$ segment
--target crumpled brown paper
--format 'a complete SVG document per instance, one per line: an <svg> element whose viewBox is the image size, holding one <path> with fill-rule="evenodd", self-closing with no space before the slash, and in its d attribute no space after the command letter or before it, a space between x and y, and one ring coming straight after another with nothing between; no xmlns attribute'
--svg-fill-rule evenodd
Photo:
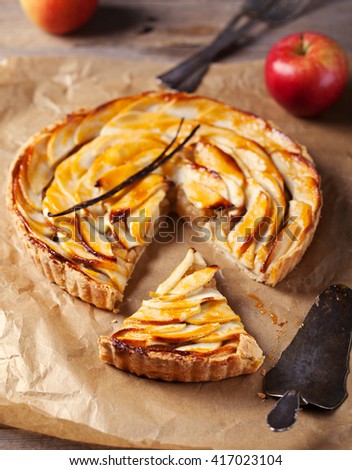
<svg viewBox="0 0 352 470"><path fill-rule="evenodd" d="M256 394L262 391L262 373L225 380L219 383L191 384L167 383L134 377L104 364L98 358L97 341L98 335L112 333L123 318L100 310L72 297L45 278L36 268L19 241L12 226L2 196L0 242L1 271L0 276L0 422L6 424L65 438L112 446L148 448L283 449L336 449L352 447L352 375L348 376L347 387L351 396L334 412L305 409L299 413L298 422L292 430L279 434L271 432L266 424L266 416L275 403L274 399L261 400ZM340 103L319 119L303 120L291 116L274 103L265 90L262 74L263 64L259 62L236 65L214 65L198 92L216 98L274 121L290 135L307 146L315 159L322 177L324 204L321 221L312 245L297 268L274 289L251 280L207 245L196 245L208 262L221 264L222 269L218 276L219 287L264 350L267 358L261 370L269 370L291 340L317 294L332 282L340 282L352 286L352 212L351 89L347 91ZM76 108L93 106L116 97L155 88L155 76L167 68L161 64L122 62L96 59L15 58L0 62L0 112L1 152L0 167L3 194L7 171L18 147L36 131ZM191 232L187 228L185 244L153 243L139 264L127 289L121 312L131 314L186 253ZM267 313L262 313L249 294L256 294L263 302Z"/></svg>

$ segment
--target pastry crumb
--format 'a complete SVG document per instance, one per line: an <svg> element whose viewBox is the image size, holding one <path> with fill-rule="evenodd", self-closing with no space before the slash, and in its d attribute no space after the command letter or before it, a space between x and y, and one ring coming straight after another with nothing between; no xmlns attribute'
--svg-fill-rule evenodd
<svg viewBox="0 0 352 470"><path fill-rule="evenodd" d="M265 393L259 392L258 391L257 395L259 399L263 400L267 398Z"/></svg>
<svg viewBox="0 0 352 470"><path fill-rule="evenodd" d="M267 372L264 368L261 372L261 374L264 378L265 377Z"/></svg>

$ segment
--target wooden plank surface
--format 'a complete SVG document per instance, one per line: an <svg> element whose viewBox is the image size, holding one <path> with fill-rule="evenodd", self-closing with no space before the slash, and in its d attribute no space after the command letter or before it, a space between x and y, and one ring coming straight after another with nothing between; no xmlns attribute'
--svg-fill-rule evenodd
<svg viewBox="0 0 352 470"><path fill-rule="evenodd" d="M35 449L38 450L104 450L109 449L106 447L93 445L65 440L17 429L11 428L0 424L0 450L31 450Z"/></svg>
<svg viewBox="0 0 352 470"><path fill-rule="evenodd" d="M14 0L0 0L0 58L12 55L90 55L139 60L144 59L175 62L181 60L201 46L206 44L239 8L242 2L238 0L101 0L99 10L89 24L73 34L60 37L46 34L28 21L21 10L18 2ZM321 32L333 37L348 51L352 53L352 0L312 0L312 7L305 15L286 25L266 32L257 40L252 42L243 49L225 56L224 61L238 61L264 58L270 46L283 36L292 32L312 30ZM72 442L15 429L0 425L0 449L103 449L103 447Z"/></svg>
<svg viewBox="0 0 352 470"><path fill-rule="evenodd" d="M100 0L100 7L92 20L79 31L67 36L53 36L45 33L29 22L21 10L18 0L0 0L0 56L29 54L62 55L94 55L133 59L152 59L162 61L177 61L208 42L214 35L240 7L242 0ZM348 50L352 50L351 22L352 18L352 0L312 0L312 6L309 12L291 23L269 31L258 40L250 44L244 49L230 55L225 59L229 61L248 60L264 57L270 46L285 34L298 31L315 30L332 36Z"/></svg>

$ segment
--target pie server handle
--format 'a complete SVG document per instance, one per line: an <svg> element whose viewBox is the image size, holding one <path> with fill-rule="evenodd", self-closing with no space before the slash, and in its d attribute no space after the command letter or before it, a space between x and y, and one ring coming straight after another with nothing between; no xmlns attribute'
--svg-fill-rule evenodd
<svg viewBox="0 0 352 470"><path fill-rule="evenodd" d="M267 423L271 430L281 432L289 429L295 424L300 403L300 392L294 390L290 390L285 393L275 405L272 410L267 417Z"/></svg>

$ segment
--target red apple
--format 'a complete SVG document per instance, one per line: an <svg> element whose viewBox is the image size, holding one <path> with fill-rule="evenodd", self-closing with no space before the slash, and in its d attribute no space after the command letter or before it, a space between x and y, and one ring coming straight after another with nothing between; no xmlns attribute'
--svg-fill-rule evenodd
<svg viewBox="0 0 352 470"><path fill-rule="evenodd" d="M313 116L325 110L338 100L348 80L348 61L345 52L334 40L321 34L312 32L305 32L290 35L277 42L268 53L265 66L265 78L268 90L275 99L286 109L293 114L300 116Z"/></svg>
<svg viewBox="0 0 352 470"><path fill-rule="evenodd" d="M92 16L97 8L98 0L19 0L22 8L29 18L36 24L48 32L54 34L62 34L74 31L88 21Z"/></svg>

